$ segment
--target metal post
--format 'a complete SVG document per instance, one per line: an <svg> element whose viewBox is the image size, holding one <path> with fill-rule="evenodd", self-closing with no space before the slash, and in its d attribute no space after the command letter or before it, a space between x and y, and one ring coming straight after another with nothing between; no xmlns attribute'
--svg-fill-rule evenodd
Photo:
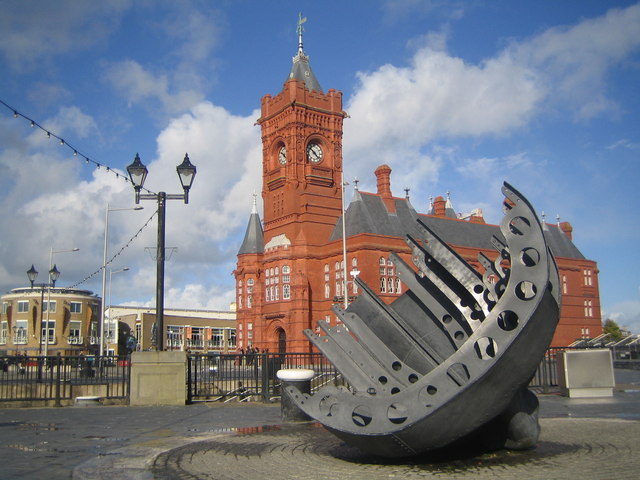
<svg viewBox="0 0 640 480"><path fill-rule="evenodd" d="M164 277L165 255L165 228L166 206L166 192L160 192L157 194L158 202L158 222L157 245L157 272L156 295L156 351L164 351Z"/></svg>
<svg viewBox="0 0 640 480"><path fill-rule="evenodd" d="M46 318L45 339L44 356L47 357L48 355L49 331L50 307L51 281L51 272L53 265L53 247L51 247L50 252L49 275L49 279L47 299L47 313Z"/></svg>
<svg viewBox="0 0 640 480"><path fill-rule="evenodd" d="M99 363L104 351L104 329L105 307L106 270L107 261L108 233L109 203L107 203L105 215L105 222L104 243L103 254L102 277L102 289L101 300L102 302L101 315L99 323L99 349L97 358Z"/></svg>

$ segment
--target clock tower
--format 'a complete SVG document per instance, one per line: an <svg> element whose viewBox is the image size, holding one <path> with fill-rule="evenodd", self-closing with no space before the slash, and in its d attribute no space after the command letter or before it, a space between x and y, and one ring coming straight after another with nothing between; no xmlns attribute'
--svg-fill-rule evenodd
<svg viewBox="0 0 640 480"><path fill-rule="evenodd" d="M261 127L263 150L263 172L264 232L266 242L275 235L284 234L291 240L297 239L309 245L326 243L337 220L341 214L342 136L343 119L346 115L342 108L342 92L331 89L325 95L310 67L309 58L303 51L302 36L304 19L300 19L298 26L298 47L289 76L282 91L275 96L265 95L261 103L261 116L257 122Z"/></svg>

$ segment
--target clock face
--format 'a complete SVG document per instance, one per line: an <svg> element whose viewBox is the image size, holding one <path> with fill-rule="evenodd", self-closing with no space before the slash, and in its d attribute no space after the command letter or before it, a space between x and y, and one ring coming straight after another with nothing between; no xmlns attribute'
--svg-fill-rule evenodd
<svg viewBox="0 0 640 480"><path fill-rule="evenodd" d="M318 143L312 142L307 145L307 155L309 162L314 163L318 163L322 160L323 156L323 151L321 147Z"/></svg>
<svg viewBox="0 0 640 480"><path fill-rule="evenodd" d="M287 151L285 146L282 146L279 151L278 158L278 160L281 165L285 165L287 161Z"/></svg>

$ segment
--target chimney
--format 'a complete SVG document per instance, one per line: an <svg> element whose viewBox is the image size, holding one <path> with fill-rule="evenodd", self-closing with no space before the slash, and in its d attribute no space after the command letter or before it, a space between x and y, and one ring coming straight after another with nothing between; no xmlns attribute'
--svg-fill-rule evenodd
<svg viewBox="0 0 640 480"><path fill-rule="evenodd" d="M434 199L433 204L433 215L443 217L445 216L446 204L445 200L442 196L438 196Z"/></svg>
<svg viewBox="0 0 640 480"><path fill-rule="evenodd" d="M572 225L568 222L560 222L558 225L559 227L566 236L571 240L572 240L572 233L573 229Z"/></svg>
<svg viewBox="0 0 640 480"><path fill-rule="evenodd" d="M388 165L384 164L375 169L375 174L377 178L377 193L383 198L391 198L390 179L391 168Z"/></svg>

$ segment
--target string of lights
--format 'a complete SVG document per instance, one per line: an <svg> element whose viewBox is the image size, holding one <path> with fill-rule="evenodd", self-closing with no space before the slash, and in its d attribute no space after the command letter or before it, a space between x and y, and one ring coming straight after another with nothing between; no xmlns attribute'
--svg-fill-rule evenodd
<svg viewBox="0 0 640 480"><path fill-rule="evenodd" d="M130 245L140 234L149 224L154 217L158 213L157 209L149 218L145 223L127 242L124 246L107 261L106 266L110 265L116 258L122 254L124 250L130 246ZM104 266L100 266L97 270L87 276L82 280L69 287L70 288L74 288L84 283L96 275L102 272Z"/></svg>
<svg viewBox="0 0 640 480"><path fill-rule="evenodd" d="M127 183L130 183L130 179L124 174L119 172L106 164L95 161L87 155L83 153L76 147L69 143L63 138L42 126L40 123L25 115L2 100L0 98L0 103L5 107L12 112L14 118L21 118L27 121L32 128L36 128L44 132L47 138L52 138L58 141L60 145L69 148L73 153L73 157L78 157L84 160L85 164L93 164L96 169L105 168L107 172L114 174L117 178L122 179ZM149 193L153 194L155 193L143 187L142 189Z"/></svg>

